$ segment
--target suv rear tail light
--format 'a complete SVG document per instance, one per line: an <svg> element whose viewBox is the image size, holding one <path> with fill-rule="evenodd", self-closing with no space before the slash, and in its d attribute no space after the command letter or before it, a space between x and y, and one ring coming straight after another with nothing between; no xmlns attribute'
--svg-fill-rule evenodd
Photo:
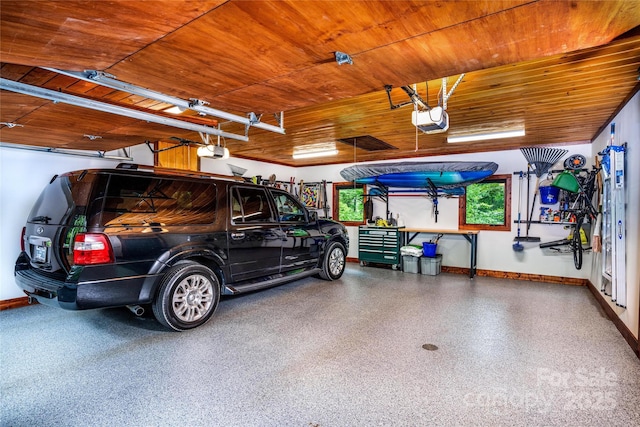
<svg viewBox="0 0 640 427"><path fill-rule="evenodd" d="M86 265L112 263L114 260L113 251L109 240L106 235L97 233L80 233L75 236L73 255L74 264L79 265Z"/></svg>

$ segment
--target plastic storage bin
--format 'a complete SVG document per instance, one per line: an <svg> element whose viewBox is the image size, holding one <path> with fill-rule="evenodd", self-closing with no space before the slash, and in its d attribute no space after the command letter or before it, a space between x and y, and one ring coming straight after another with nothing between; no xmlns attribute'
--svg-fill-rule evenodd
<svg viewBox="0 0 640 427"><path fill-rule="evenodd" d="M540 204L552 205L557 203L559 195L560 188L552 186L542 186L542 184L539 188L540 196Z"/></svg>
<svg viewBox="0 0 640 427"><path fill-rule="evenodd" d="M437 244L428 242L423 242L423 253L425 257L430 257L432 258L436 256L436 252Z"/></svg>
<svg viewBox="0 0 640 427"><path fill-rule="evenodd" d="M421 263L421 273L425 275L437 275L441 272L442 254L438 254L434 257L420 257Z"/></svg>
<svg viewBox="0 0 640 427"><path fill-rule="evenodd" d="M403 271L406 273L411 273L418 274L420 271L420 266L419 261L421 257L409 256L404 256L402 257L403 261Z"/></svg>

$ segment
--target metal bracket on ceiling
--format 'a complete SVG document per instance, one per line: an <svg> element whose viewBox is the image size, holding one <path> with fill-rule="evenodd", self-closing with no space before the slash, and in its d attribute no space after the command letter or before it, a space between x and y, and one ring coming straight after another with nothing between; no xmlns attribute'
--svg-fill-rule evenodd
<svg viewBox="0 0 640 427"><path fill-rule="evenodd" d="M248 112L249 124L251 126L253 126L259 123L260 123L261 118L261 114L260 116L257 116L254 112L250 112L249 114Z"/></svg>
<svg viewBox="0 0 640 427"><path fill-rule="evenodd" d="M202 139L202 144L198 144L201 145L207 146L209 145L213 145L213 143L211 140L211 135L200 133L201 141ZM220 146L221 144L221 139L219 135L217 137L217 145ZM220 125L218 125L218 129L220 129ZM226 147L226 143L225 141L225 145Z"/></svg>
<svg viewBox="0 0 640 427"><path fill-rule="evenodd" d="M353 60L350 55L347 54L343 52L337 51L334 52L334 53L336 61L339 65L347 64L351 65L353 64Z"/></svg>
<svg viewBox="0 0 640 427"><path fill-rule="evenodd" d="M102 78L116 79L116 76L112 74L104 72L105 71L89 70L85 70L85 72L88 78L94 80L99 80Z"/></svg>
<svg viewBox="0 0 640 427"><path fill-rule="evenodd" d="M392 85L385 85L385 88L389 102L390 106L390 109L393 110L411 104L411 102L407 102L399 104L393 104L390 93L393 87Z"/></svg>
<svg viewBox="0 0 640 427"><path fill-rule="evenodd" d="M204 117L208 115L205 112L196 110L200 107L202 107L210 104L209 102L202 100L194 98L189 98L190 102L189 104L190 106L189 108L195 111L197 111L199 116ZM182 109L183 112L186 109Z"/></svg>
<svg viewBox="0 0 640 427"><path fill-rule="evenodd" d="M201 139L205 145L209 145L210 143L210 135L205 134L201 133L199 133ZM220 139L220 137L218 137L218 142Z"/></svg>
<svg viewBox="0 0 640 427"><path fill-rule="evenodd" d="M165 94L131 84L117 80L115 77L101 71L87 70L83 72L78 72L44 67L44 69L61 74L98 84L103 86L141 96L150 99L174 105L179 108L190 109L202 114L212 116L246 125L251 125L248 118L218 110L207 106L208 102L193 98L187 100ZM264 123L256 123L251 126L276 133L285 134L285 129L281 126L276 126Z"/></svg>
<svg viewBox="0 0 640 427"><path fill-rule="evenodd" d="M0 125L3 125L10 129L14 128L15 127L24 127L24 125L11 122L0 122Z"/></svg>
<svg viewBox="0 0 640 427"><path fill-rule="evenodd" d="M281 113L274 113L274 117L281 128L283 128L284 120L284 112L279 112Z"/></svg>
<svg viewBox="0 0 640 427"><path fill-rule="evenodd" d="M416 108L427 111L431 109L427 101L424 100L418 93L414 84L413 88L410 86L401 86L401 87L409 97L411 100L400 104L393 104L390 93L393 87L390 85L385 85L385 89L387 94L391 110L408 105L414 105ZM447 90L447 78L442 78L442 86L441 88L442 98L438 100L438 105L441 105L443 110L447 110L447 102L466 74L462 73L458 78L448 93Z"/></svg>
<svg viewBox="0 0 640 427"><path fill-rule="evenodd" d="M410 105L419 106L421 109L428 110L430 109L426 101L422 99L415 89L408 86L401 86L401 87L409 97L411 100L400 104L393 104L390 93L393 87L390 85L385 85L385 89L387 94L391 110L393 110L405 106Z"/></svg>
<svg viewBox="0 0 640 427"><path fill-rule="evenodd" d="M206 101L195 98L189 98L189 108L193 108L202 106L209 105L210 103Z"/></svg>
<svg viewBox="0 0 640 427"><path fill-rule="evenodd" d="M429 110L430 108L427 101L423 100L421 96L418 94L417 89L415 84L414 87L406 86L401 87L409 97L411 101L411 103L420 108L424 110Z"/></svg>
<svg viewBox="0 0 640 427"><path fill-rule="evenodd" d="M451 89L447 94L446 90L447 78L443 78L442 81L442 86L443 98L442 102L443 106L443 110L447 110L447 102L455 90L461 82L465 75L465 73L462 73L454 84Z"/></svg>
<svg viewBox="0 0 640 427"><path fill-rule="evenodd" d="M245 125L245 136L248 136L248 133L251 126L255 126L260 123L261 117L262 115L259 116L254 113L255 112L251 112L247 114L248 119L248 123L246 124Z"/></svg>
<svg viewBox="0 0 640 427"><path fill-rule="evenodd" d="M99 139L102 139L102 136L96 135L84 134L83 136L88 138L92 141Z"/></svg>

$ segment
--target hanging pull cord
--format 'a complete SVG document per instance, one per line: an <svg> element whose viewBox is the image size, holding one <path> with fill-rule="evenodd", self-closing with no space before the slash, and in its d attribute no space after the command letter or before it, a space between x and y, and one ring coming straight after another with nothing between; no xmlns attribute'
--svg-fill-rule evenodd
<svg viewBox="0 0 640 427"><path fill-rule="evenodd" d="M415 152L418 152L419 149L418 144L418 134L419 136L418 130L418 126L415 126ZM418 109L417 104L414 104L414 110L416 113L417 115Z"/></svg>

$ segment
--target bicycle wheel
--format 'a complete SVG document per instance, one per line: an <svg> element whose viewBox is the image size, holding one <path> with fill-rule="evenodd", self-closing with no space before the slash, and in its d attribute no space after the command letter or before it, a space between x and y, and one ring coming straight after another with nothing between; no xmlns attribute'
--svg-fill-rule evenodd
<svg viewBox="0 0 640 427"><path fill-rule="evenodd" d="M581 239L581 234L580 232L583 221L583 218L577 218L577 219L573 233L571 246L574 260L574 264L577 270L580 270L582 266L583 256L583 249Z"/></svg>

